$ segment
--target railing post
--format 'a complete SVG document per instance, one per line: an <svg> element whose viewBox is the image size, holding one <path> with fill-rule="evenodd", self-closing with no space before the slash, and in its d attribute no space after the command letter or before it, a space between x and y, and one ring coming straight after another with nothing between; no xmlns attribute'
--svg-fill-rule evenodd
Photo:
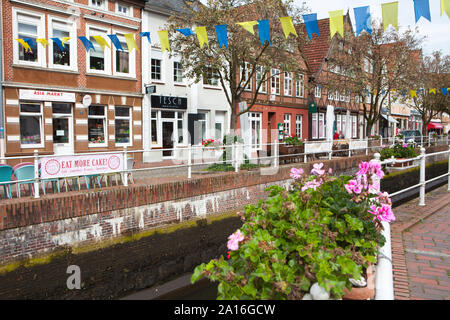
<svg viewBox="0 0 450 320"><path fill-rule="evenodd" d="M426 161L425 154L425 148L422 147L420 151L421 151L421 153L420 158L421 156L420 163L420 193L419 206L425 206L425 185L426 187L425 180L425 165Z"/></svg>
<svg viewBox="0 0 450 320"><path fill-rule="evenodd" d="M34 184L34 196L35 198L39 198L40 197L39 180L39 159L38 150L34 150L34 175L35 179Z"/></svg>
<svg viewBox="0 0 450 320"><path fill-rule="evenodd" d="M365 139L367 143L366 150L365 148L366 152L366 157L368 154L369 146L369 142L368 138Z"/></svg>
<svg viewBox="0 0 450 320"><path fill-rule="evenodd" d="M191 179L192 175L192 144L189 144L188 149L188 179Z"/></svg>
<svg viewBox="0 0 450 320"><path fill-rule="evenodd" d="M232 163L233 163L235 168L235 172L237 172L239 171L238 164L237 150L237 146L235 142L233 142L232 149L233 150L232 153Z"/></svg>
<svg viewBox="0 0 450 320"><path fill-rule="evenodd" d="M275 140L274 157L275 157L274 160L274 165L277 169L279 166L279 144L278 139Z"/></svg>
<svg viewBox="0 0 450 320"><path fill-rule="evenodd" d="M127 150L127 146L124 146L123 149L123 159L125 171L123 173L123 182L124 186L128 186L128 167Z"/></svg>
<svg viewBox="0 0 450 320"><path fill-rule="evenodd" d="M307 159L306 148L307 139L305 139L304 142L304 163L307 163Z"/></svg>

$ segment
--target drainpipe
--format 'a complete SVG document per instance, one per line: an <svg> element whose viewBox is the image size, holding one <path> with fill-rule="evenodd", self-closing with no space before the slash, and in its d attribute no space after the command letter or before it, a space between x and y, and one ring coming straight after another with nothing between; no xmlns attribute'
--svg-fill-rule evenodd
<svg viewBox="0 0 450 320"><path fill-rule="evenodd" d="M0 76L1 74L0 85L0 157L4 157L5 155L5 145L4 126L3 97L3 83L4 79L3 68L3 47L2 43L3 39L2 22L2 7L0 4Z"/></svg>

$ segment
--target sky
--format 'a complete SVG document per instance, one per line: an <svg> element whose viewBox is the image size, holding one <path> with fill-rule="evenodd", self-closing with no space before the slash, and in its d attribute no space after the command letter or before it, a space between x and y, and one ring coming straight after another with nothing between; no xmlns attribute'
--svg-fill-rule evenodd
<svg viewBox="0 0 450 320"><path fill-rule="evenodd" d="M421 17L417 24L415 23L414 4L414 0L398 0L399 6L399 28L401 32L407 30L409 26L413 31L417 25L420 36L427 36L422 44L423 54L428 56L434 51L439 50L445 55L450 55L450 19L445 13L440 17L440 0L429 0L431 19L430 23L426 18ZM317 19L329 18L329 11L343 9L345 13L349 10L354 30L356 30L353 8L363 6L369 5L372 19L377 19L381 21L382 15L381 4L386 3L393 2L393 0L388 0L384 1L378 0L294 0L299 7L304 2L311 11L311 13L317 13Z"/></svg>

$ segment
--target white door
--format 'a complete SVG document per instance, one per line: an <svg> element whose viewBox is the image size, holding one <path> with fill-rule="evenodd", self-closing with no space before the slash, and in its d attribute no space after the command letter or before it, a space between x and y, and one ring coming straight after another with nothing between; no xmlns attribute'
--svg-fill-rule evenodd
<svg viewBox="0 0 450 320"><path fill-rule="evenodd" d="M53 144L54 154L59 155L65 155L74 153L73 132L73 123L72 108L72 104L60 103L54 103L52 107L53 111Z"/></svg>

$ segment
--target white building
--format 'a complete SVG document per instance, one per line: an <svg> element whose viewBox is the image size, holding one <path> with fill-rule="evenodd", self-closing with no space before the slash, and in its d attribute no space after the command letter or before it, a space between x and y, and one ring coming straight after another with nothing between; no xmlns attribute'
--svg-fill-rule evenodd
<svg viewBox="0 0 450 320"><path fill-rule="evenodd" d="M170 58L167 50L162 52L157 31L164 30L167 20L171 15L179 13L185 4L183 0L151 0L146 2L142 19L142 31L150 31L151 41L151 46L146 38L142 36L142 72L143 94L148 86L155 86L156 92L152 94L145 94L142 113L143 119L143 147L145 151L153 151L144 153L144 162L151 162L168 159L178 159L186 157L182 152L189 144L200 145L203 139L221 139L229 130L230 109L223 90L218 81L211 81L203 80L195 84L190 80L183 77L183 69L180 63L180 59L175 56ZM155 151L166 148L174 148L181 150L174 152L169 150ZM186 28L193 28L193 26L186 26ZM176 49L171 47L172 52Z"/></svg>

